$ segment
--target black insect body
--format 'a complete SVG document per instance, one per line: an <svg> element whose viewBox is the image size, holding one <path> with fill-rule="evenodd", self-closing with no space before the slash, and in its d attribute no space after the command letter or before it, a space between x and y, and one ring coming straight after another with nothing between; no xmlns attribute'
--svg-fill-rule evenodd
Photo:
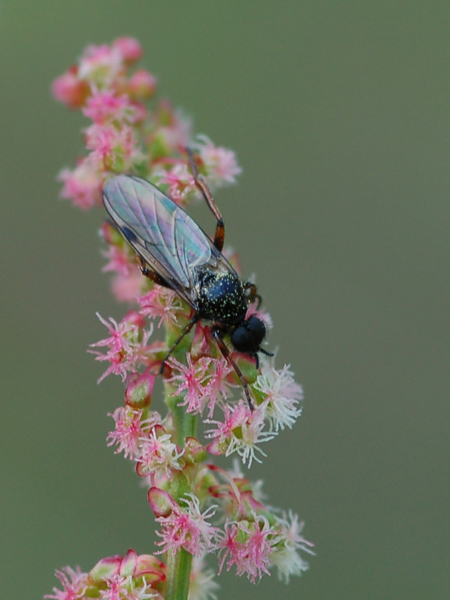
<svg viewBox="0 0 450 600"><path fill-rule="evenodd" d="M244 388L249 406L253 409L248 386L240 370L232 358L223 338L228 334L232 345L238 351L253 357L258 365L258 352L271 355L260 346L266 335L265 322L253 315L246 319L248 305L255 299L261 300L254 284L242 281L234 269L221 252L224 242L224 224L219 211L206 184L198 174L192 154L187 151L196 184L217 220L215 235L213 241L183 209L151 183L135 176L119 175L108 180L103 186L103 203L115 225L135 251L142 273L157 283L173 290L191 306L195 313L169 351L161 367L181 340L200 319L212 322L211 330L224 357L233 367L239 377Z"/></svg>

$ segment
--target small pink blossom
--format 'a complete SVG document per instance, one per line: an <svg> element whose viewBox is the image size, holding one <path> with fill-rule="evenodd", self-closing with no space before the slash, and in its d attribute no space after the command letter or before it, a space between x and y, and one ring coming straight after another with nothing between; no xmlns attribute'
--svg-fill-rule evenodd
<svg viewBox="0 0 450 600"><path fill-rule="evenodd" d="M103 256L108 259L107 263L102 269L103 272L115 272L125 276L129 275L132 268L136 264L131 261L129 249L125 247L121 247L114 245L110 245L107 250L102 252Z"/></svg>
<svg viewBox="0 0 450 600"><path fill-rule="evenodd" d="M111 90L97 91L89 97L82 111L85 116L93 120L95 124L100 125L113 122L131 123L135 121L136 110L131 103L127 95L117 95Z"/></svg>
<svg viewBox="0 0 450 600"><path fill-rule="evenodd" d="M180 382L180 386L170 395L175 396L179 396L182 392L186 391L184 398L179 404L179 406L186 406L187 412L196 414L202 412L208 391L207 382L209 378L208 367L211 359L203 357L197 361L193 363L190 354L187 354L187 366L174 358L170 358L168 362L174 371L178 371L178 374L173 374L171 378L167 380L169 383L176 384Z"/></svg>
<svg viewBox="0 0 450 600"><path fill-rule="evenodd" d="M110 324L97 313L98 318L108 329L111 335L110 337L89 345L92 347L110 347L105 355L98 351L89 351L96 355L96 360L110 362L111 364L98 381L100 383L105 377L111 373L121 376L123 382L129 371L134 372L139 364L145 361L147 345L148 340L152 333L152 326L148 331L143 329L134 321L126 317L119 324L112 318L110 318Z"/></svg>
<svg viewBox="0 0 450 600"><path fill-rule="evenodd" d="M163 540L157 544L163 547L161 553L170 551L175 552L182 548L194 556L200 556L211 550L215 544L215 538L219 530L206 521L213 516L215 507L211 506L201 514L199 500L194 494L188 494L181 501L185 506L183 507L175 506L170 515L166 517L158 517L156 520L162 525L162 532L156 532Z"/></svg>
<svg viewBox="0 0 450 600"><path fill-rule="evenodd" d="M195 326L193 339L190 353L194 360L196 360L202 356L209 356L217 349L217 345L212 334L211 328L210 326L199 321Z"/></svg>
<svg viewBox="0 0 450 600"><path fill-rule="evenodd" d="M58 180L63 182L63 187L59 195L65 199L71 199L75 205L84 210L101 205L101 194L102 178L99 172L88 158L79 161L78 165L73 170L67 169L63 169L58 176Z"/></svg>
<svg viewBox="0 0 450 600"><path fill-rule="evenodd" d="M111 285L113 294L118 301L123 302L133 302L142 291L143 283L144 279L140 271L136 265L133 265L127 275L123 274L118 274L113 280Z"/></svg>
<svg viewBox="0 0 450 600"><path fill-rule="evenodd" d="M214 440L206 447L211 453L216 455L221 454L228 456L236 452L240 455L244 465L247 461L249 468L253 460L261 462L255 453L258 452L264 456L266 454L261 450L257 444L268 441L274 437L273 432L264 432L264 410L259 407L252 412L242 399L233 408L225 404L225 422L209 420L205 422L217 425L217 429L211 429L206 432L206 437Z"/></svg>
<svg viewBox="0 0 450 600"><path fill-rule="evenodd" d="M157 147L163 147L165 155L170 156L177 153L179 149L191 145L192 139L192 120L179 110L174 110L171 104L168 100L162 100L159 104L154 115L155 128L148 140L150 144L156 143Z"/></svg>
<svg viewBox="0 0 450 600"><path fill-rule="evenodd" d="M145 434L144 424L142 421L142 410L119 407L112 414L108 414L115 420L115 430L110 432L107 437L108 446L115 445L117 446L115 453L124 452L124 458L134 458L139 455L140 440Z"/></svg>
<svg viewBox="0 0 450 600"><path fill-rule="evenodd" d="M85 130L86 138L86 147L91 150L90 160L97 166L98 170L115 171L126 171L130 169L135 161L140 162L143 156L139 149L133 128L127 125L118 128L113 125L102 125L94 124Z"/></svg>
<svg viewBox="0 0 450 600"><path fill-rule="evenodd" d="M158 329L161 325L178 324L177 313L183 310L182 302L179 296L173 291L160 285L155 285L153 289L145 295L138 299L141 314L150 318L159 318Z"/></svg>
<svg viewBox="0 0 450 600"><path fill-rule="evenodd" d="M238 577L246 573L252 583L261 578L264 573L269 574L270 557L279 538L278 534L270 525L266 517L254 514L254 521L227 522L225 526L225 532L218 543L221 571L226 561L228 571L235 563Z"/></svg>
<svg viewBox="0 0 450 600"><path fill-rule="evenodd" d="M169 171L155 171L154 176L159 182L159 184L166 184L168 187L168 194L170 198L182 206L186 200L196 189L194 178L191 173L186 164L177 164Z"/></svg>
<svg viewBox="0 0 450 600"><path fill-rule="evenodd" d="M286 364L281 370L276 370L273 365L273 360L262 359L261 372L258 376L254 386L258 390L265 396L264 402L266 415L275 431L287 427L292 428L296 420L301 415L302 409L297 407L299 403L303 398L303 392L302 388L293 378L293 373Z"/></svg>
<svg viewBox="0 0 450 600"><path fill-rule="evenodd" d="M157 597L157 594L151 590L150 586L146 583L145 579L141 578L137 581L134 580L131 575L127 576L117 574L106 580L105 579L106 589L99 589L99 597L103 600L146 600Z"/></svg>
<svg viewBox="0 0 450 600"><path fill-rule="evenodd" d="M313 555L312 547L315 545L306 540L301 534L304 524L298 520L300 518L290 510L288 515L284 514L283 517L276 517L277 523L280 528L280 540L271 556L271 560L278 569L278 577L287 584L291 575L300 575L309 568L308 563L302 559L298 552L300 550Z"/></svg>
<svg viewBox="0 0 450 600"><path fill-rule="evenodd" d="M220 359L211 359L208 369L210 377L204 394L207 400L208 414L209 418L213 416L214 409L217 403L221 403L229 397L229 387L236 387L228 381L229 374L234 372L234 369L225 358L221 357Z"/></svg>
<svg viewBox="0 0 450 600"><path fill-rule="evenodd" d="M235 153L231 150L221 147L215 146L211 140L206 135L198 135L198 142L193 146L197 149L204 164L207 175L206 176L208 183L214 186L219 186L225 183L236 183L236 176L241 174L242 170L238 165Z"/></svg>
<svg viewBox="0 0 450 600"><path fill-rule="evenodd" d="M75 600L82 599L88 586L88 573L82 573L80 568L78 566L75 571L69 567L65 567L61 570L57 570L55 574L62 584L63 590L58 590L57 588L53 588L53 594L45 595L43 598L57 600Z"/></svg>
<svg viewBox="0 0 450 600"><path fill-rule="evenodd" d="M79 63L79 78L86 81L98 89L111 86L123 71L124 67L124 57L120 48L106 45L96 46L92 45L87 47L82 56Z"/></svg>
<svg viewBox="0 0 450 600"><path fill-rule="evenodd" d="M140 455L136 457L137 465L137 474L143 477L163 475L167 477L171 475L172 470L181 470L179 460L183 453L172 440L172 436L165 432L164 428L160 426L156 426L150 431L149 435L141 439Z"/></svg>

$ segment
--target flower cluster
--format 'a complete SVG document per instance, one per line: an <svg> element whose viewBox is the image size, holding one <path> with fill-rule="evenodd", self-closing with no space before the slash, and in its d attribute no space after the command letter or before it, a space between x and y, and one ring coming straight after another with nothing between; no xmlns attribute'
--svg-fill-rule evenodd
<svg viewBox="0 0 450 600"><path fill-rule="evenodd" d="M214 598L217 585L204 565L205 554L217 553L219 571L235 567L237 575L245 575L254 583L275 567L281 580L288 581L291 575L300 575L308 566L299 553L312 553L312 545L301 536L302 526L296 514L279 512L266 502L258 482L252 482L241 473L237 462L229 470L217 467L213 457L233 455L248 467L266 455L260 446L287 428L291 428L301 413L302 388L295 381L289 365L277 370L273 358L263 355L261 359L231 350L228 358L221 353L208 322L197 322L188 335L181 336L193 315L191 307L172 290L158 285L142 276L132 250L114 227L106 221L101 230L107 262L103 270L114 272L113 291L117 299L135 304L120 322L97 315L109 334L90 347L97 360L108 364L100 380L111 374L118 375L125 384L125 402L112 413L115 427L108 435L108 444L133 462L137 474L148 487L148 501L160 527L157 553L162 559L129 551L125 557L105 558L88 574L68 568L56 573L63 588L47 598L70 600L97 597L106 599L165 598L169 580L190 578L189 600ZM151 180L183 207L197 198L196 183L187 162L186 145L195 153L196 168L211 188L233 183L241 170L232 151L213 144L204 134L193 138L190 120L157 95L156 78L147 71L133 68L142 54L140 46L134 39L120 38L108 46L89 47L77 63L53 83L53 96L72 108L80 109L93 122L84 132L88 155L79 159L76 168L61 171L62 195L84 209L100 204L102 184L111 174L132 173ZM166 401L153 408L154 382L162 372ZM271 317L255 304L250 304L247 316L255 315L270 329ZM239 274L237 254L225 250L227 258ZM197 421L205 423L203 439L197 432ZM243 392L242 379L246 382L252 405ZM166 337L157 338L161 329Z"/></svg>

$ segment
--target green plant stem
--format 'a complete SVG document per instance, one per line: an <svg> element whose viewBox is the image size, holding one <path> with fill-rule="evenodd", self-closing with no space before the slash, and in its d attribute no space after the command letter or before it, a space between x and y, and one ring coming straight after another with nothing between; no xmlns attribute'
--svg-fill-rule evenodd
<svg viewBox="0 0 450 600"><path fill-rule="evenodd" d="M192 555L182 548L177 552L168 552L166 564L167 569L166 572L167 577L166 581L165 600L187 600L189 590L191 567L192 569ZM170 388L166 385L166 404L172 412L175 442L182 448L185 446L185 442L187 437L195 436L197 427L197 417L191 414L186 413L185 407L177 405L182 401L181 397L170 395ZM179 360L185 360L186 352L186 348L181 347L176 349L174 356Z"/></svg>
<svg viewBox="0 0 450 600"><path fill-rule="evenodd" d="M192 437L196 435L196 430L197 420L195 415L186 413L184 407L175 406L172 410L175 434L176 439L175 440L178 445L183 448L187 437ZM176 402L180 401L180 398L176 397Z"/></svg>
<svg viewBox="0 0 450 600"><path fill-rule="evenodd" d="M181 550L176 553L169 552L167 556L167 574L165 600L187 600L189 589L191 567L192 565L192 555L182 548Z"/></svg>

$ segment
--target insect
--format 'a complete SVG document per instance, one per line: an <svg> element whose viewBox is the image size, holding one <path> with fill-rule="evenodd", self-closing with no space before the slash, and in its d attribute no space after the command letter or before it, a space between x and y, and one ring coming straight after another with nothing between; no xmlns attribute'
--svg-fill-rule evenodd
<svg viewBox="0 0 450 600"><path fill-rule="evenodd" d="M213 241L181 207L151 183L136 176L118 175L107 180L103 187L103 200L105 207L116 227L135 251L141 272L158 284L173 290L194 310L194 314L166 355L161 367L161 373L165 362L183 338L199 320L210 321L212 333L222 354L236 372L243 386L250 409L254 410L247 384L240 369L231 356L223 337L229 335L231 344L237 351L253 357L259 367L258 352L273 356L261 346L266 334L265 323L255 315L246 316L248 305L256 299L261 300L253 283L241 280L235 270L221 252L224 244L225 230L223 219L204 180L199 175L192 152L186 149L195 183L217 221Z"/></svg>

